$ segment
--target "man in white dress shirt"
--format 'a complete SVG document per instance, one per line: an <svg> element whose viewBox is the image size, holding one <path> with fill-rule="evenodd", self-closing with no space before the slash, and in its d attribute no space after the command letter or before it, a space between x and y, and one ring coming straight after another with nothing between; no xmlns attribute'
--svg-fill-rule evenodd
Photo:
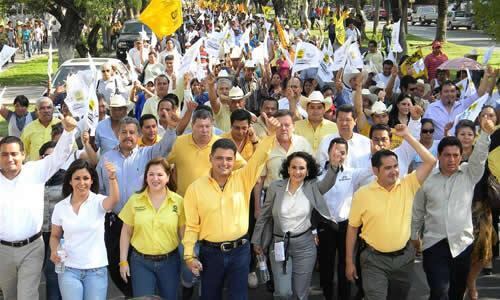
<svg viewBox="0 0 500 300"><path fill-rule="evenodd" d="M24 145L19 138L11 136L7 137L0 141L0 288L3 292L4 299L39 299L38 287L40 282L41 272L44 256L44 243L41 237L41 229L43 221L44 203L44 184L65 163L71 152L74 139L73 131L76 126L76 121L70 117L66 117L62 122L65 130L58 142L53 153L43 159L22 164L25 158Z"/></svg>
<svg viewBox="0 0 500 300"><path fill-rule="evenodd" d="M142 73L144 64L147 60L148 59L149 49L144 48L144 44L142 38L138 37L135 41L134 43L134 47L129 50L129 54L132 61L133 66L129 67L134 67L135 71L139 74L140 73Z"/></svg>

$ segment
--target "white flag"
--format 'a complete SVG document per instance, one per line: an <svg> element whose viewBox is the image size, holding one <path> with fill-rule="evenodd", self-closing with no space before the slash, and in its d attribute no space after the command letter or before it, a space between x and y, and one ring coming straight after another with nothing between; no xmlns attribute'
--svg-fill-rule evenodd
<svg viewBox="0 0 500 300"><path fill-rule="evenodd" d="M240 39L240 46L244 47L245 44L249 44L250 42L250 27L248 27L242 35Z"/></svg>
<svg viewBox="0 0 500 300"><path fill-rule="evenodd" d="M363 63L363 58L360 52L358 43L353 43L348 46L347 55L347 63L351 65L354 68L359 69L363 68L364 62Z"/></svg>
<svg viewBox="0 0 500 300"><path fill-rule="evenodd" d="M156 46L158 42L157 38L154 32L152 32L151 40L150 45L152 50L155 50Z"/></svg>
<svg viewBox="0 0 500 300"><path fill-rule="evenodd" d="M133 61L129 53L130 52L127 52L127 56L126 60L130 70L130 77L132 81L134 81L138 80L138 75L135 69L135 64L134 66Z"/></svg>
<svg viewBox="0 0 500 300"><path fill-rule="evenodd" d="M342 68L344 68L347 60L347 51L348 47L352 44L352 36L349 36L342 46L335 50L333 57L333 70L336 71Z"/></svg>
<svg viewBox="0 0 500 300"><path fill-rule="evenodd" d="M483 65L486 65L490 59L494 51L495 47L496 46L491 46L493 47L489 47L486 51L483 58Z"/></svg>
<svg viewBox="0 0 500 300"><path fill-rule="evenodd" d="M2 67L13 55L14 55L18 48L14 48L6 45L4 45L1 52L0 53L0 71Z"/></svg>
<svg viewBox="0 0 500 300"><path fill-rule="evenodd" d="M141 32L139 32L139 34L142 40L149 41L149 38L146 31L145 30L143 25L142 28Z"/></svg>
<svg viewBox="0 0 500 300"><path fill-rule="evenodd" d="M292 74L306 69L313 68L318 68L320 63L323 59L323 55L321 51L314 45L310 43L304 42L300 42L297 46L296 50L294 63L292 69Z"/></svg>
<svg viewBox="0 0 500 300"><path fill-rule="evenodd" d="M482 108L488 100L489 99L489 95L490 94L486 93L469 106L465 111L456 116L452 129L450 130L450 134L454 135L455 131L455 127L460 120L468 119L467 120L475 121L477 117L478 117L480 113Z"/></svg>
<svg viewBox="0 0 500 300"><path fill-rule="evenodd" d="M425 67L424 58L422 58L416 62L412 65L413 68L417 74L425 70Z"/></svg>
<svg viewBox="0 0 500 300"><path fill-rule="evenodd" d="M192 63L193 65L198 54L200 51L200 47L205 40L204 36L203 38L201 38L188 49L185 54L181 60L180 66L178 71L176 75L180 78L183 77L184 74L190 70L191 66Z"/></svg>
<svg viewBox="0 0 500 300"><path fill-rule="evenodd" d="M398 20L400 21L394 23L392 27L391 46L391 47L390 51L398 53L404 51L399 43L399 36L401 24L401 20Z"/></svg>
<svg viewBox="0 0 500 300"><path fill-rule="evenodd" d="M52 44L49 45L48 55L47 72L50 83L52 80L52 75L53 71L52 66L53 62L52 49Z"/></svg>

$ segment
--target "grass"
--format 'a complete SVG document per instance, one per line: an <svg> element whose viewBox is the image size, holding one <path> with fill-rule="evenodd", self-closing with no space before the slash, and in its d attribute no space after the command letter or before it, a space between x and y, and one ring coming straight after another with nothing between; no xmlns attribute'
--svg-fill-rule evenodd
<svg viewBox="0 0 500 300"><path fill-rule="evenodd" d="M41 56L29 61L20 63L16 63L12 66L5 70L0 73L0 86L19 86L40 85L48 79L47 74L47 68L48 56ZM55 73L58 67L58 59L57 55L54 55L52 68Z"/></svg>

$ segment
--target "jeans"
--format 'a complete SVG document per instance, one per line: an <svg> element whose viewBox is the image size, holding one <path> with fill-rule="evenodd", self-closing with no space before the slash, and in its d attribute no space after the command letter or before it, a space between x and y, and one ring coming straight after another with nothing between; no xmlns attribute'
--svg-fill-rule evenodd
<svg viewBox="0 0 500 300"><path fill-rule="evenodd" d="M43 237L45 245L45 256L43 269L42 269L46 279L46 300L58 300L62 299L61 294L59 289L58 278L57 273L55 273L55 267L54 263L50 259L51 251L49 246L50 232L43 232Z"/></svg>
<svg viewBox="0 0 500 300"><path fill-rule="evenodd" d="M43 49L42 46L42 41L34 41L34 53L37 52L40 54L41 54Z"/></svg>
<svg viewBox="0 0 500 300"><path fill-rule="evenodd" d="M224 286L224 281L227 280L228 286L228 299L235 300L248 300L248 278L250 258L250 244L248 241L246 244L226 252L221 251L219 248L215 248L203 245L200 245L200 255L199 257L203 267L201 274L201 300L217 300L222 299L222 293Z"/></svg>
<svg viewBox="0 0 500 300"><path fill-rule="evenodd" d="M423 267L426 274L427 280L430 290L430 300L455 300L462 299L465 292L466 280L470 269L472 246L467 247L464 251L454 258L451 255L447 239L443 239L438 243L423 251Z"/></svg>
<svg viewBox="0 0 500 300"><path fill-rule="evenodd" d="M139 297L151 295L155 295L157 289L158 290L161 298L168 300L177 300L177 290L180 278L180 268L181 262L179 252L175 251L165 259L160 261L155 261L144 258L134 250L131 252L130 263L133 297Z"/></svg>
<svg viewBox="0 0 500 300"><path fill-rule="evenodd" d="M65 300L105 300L107 296L108 280L107 268L103 267L94 269L79 269L66 267L64 273L58 274L59 285L62 297Z"/></svg>
<svg viewBox="0 0 500 300"><path fill-rule="evenodd" d="M25 42L27 41L23 42L24 51L24 55L25 59L27 58L31 58L32 54L31 53L31 41L29 41Z"/></svg>

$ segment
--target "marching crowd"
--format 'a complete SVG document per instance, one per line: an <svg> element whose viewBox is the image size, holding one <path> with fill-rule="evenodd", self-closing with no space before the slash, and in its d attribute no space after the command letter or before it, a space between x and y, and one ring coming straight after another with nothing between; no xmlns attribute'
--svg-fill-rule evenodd
<svg viewBox="0 0 500 300"><path fill-rule="evenodd" d="M42 271L46 279L46 299L107 299L108 275L127 298L154 295L167 299L190 299L198 289L202 299L248 299L248 287L256 287L256 256L266 255L272 278L266 285L276 299L308 299L314 267L319 266L320 283L325 299L412 299L410 279L416 257L421 257L430 291L429 299L479 299L475 282L483 268L490 268L494 256L498 255L497 226L500 199L499 71L485 65L483 71L460 72L450 81L450 72L439 68L447 59L439 42L432 42L432 52L425 59L425 76L403 68L406 57L391 60L378 41L370 41L363 56L364 68L346 66L334 72L330 82L318 77L316 68L294 72L293 53L299 43L308 42L319 47L324 43L338 49L347 41L362 44L347 10L331 12L333 26L326 41L310 33L308 21L297 30L242 13L200 7L188 10L184 31L150 45L141 36L129 53L129 68L139 76L130 85L114 65L103 64L96 89L99 107L99 124L90 132L79 127L65 103L66 89L62 85L36 101L36 112L29 112L29 100L21 94L13 100L13 110L1 105L0 115L8 121L8 136L0 139L0 288L5 299L39 299L38 288ZM203 38L222 31L230 37L215 56ZM199 47L190 68L185 70L183 57L193 47ZM266 44L264 63L257 61L255 48ZM464 89L456 85L466 78L470 81Z"/></svg>

